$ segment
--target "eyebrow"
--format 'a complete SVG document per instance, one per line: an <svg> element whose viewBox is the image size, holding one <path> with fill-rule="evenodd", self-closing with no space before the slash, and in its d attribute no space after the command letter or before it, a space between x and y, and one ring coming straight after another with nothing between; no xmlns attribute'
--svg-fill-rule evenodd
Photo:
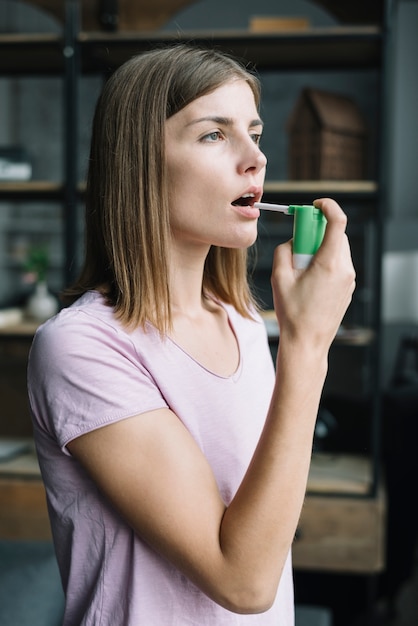
<svg viewBox="0 0 418 626"><path fill-rule="evenodd" d="M191 121L188 125L189 126L203 122L209 121L220 125L227 126L232 126L234 123L232 119L227 117L219 116L204 116L206 117L199 118ZM249 127L252 128L258 126L262 126L264 125L262 120L258 118L251 120Z"/></svg>

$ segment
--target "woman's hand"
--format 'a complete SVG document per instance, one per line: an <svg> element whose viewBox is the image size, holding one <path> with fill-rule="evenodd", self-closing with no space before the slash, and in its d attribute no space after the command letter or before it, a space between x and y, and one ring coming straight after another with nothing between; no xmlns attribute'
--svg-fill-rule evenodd
<svg viewBox="0 0 418 626"><path fill-rule="evenodd" d="M291 242L278 246L275 251L272 275L272 284L274 303L280 329L281 338L289 337L293 340L302 340L327 351L350 303L355 286L355 271L352 262L348 240L345 232L347 221L346 215L334 200L327 198L314 201L315 206L321 209L327 219L327 225L323 243L306 270L295 270L292 266L292 247Z"/></svg>

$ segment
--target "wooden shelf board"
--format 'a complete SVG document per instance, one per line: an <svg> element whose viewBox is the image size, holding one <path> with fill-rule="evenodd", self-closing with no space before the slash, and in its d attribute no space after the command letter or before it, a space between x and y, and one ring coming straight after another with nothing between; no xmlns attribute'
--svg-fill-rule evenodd
<svg viewBox="0 0 418 626"><path fill-rule="evenodd" d="M331 194L335 193L354 194L368 194L373 195L377 193L378 187L377 182L372 180L300 180L288 180L282 181L266 180L264 187L264 193L293 193L297 192L310 193L321 193Z"/></svg>
<svg viewBox="0 0 418 626"><path fill-rule="evenodd" d="M63 72L64 68L64 59L62 51L63 45L63 40L61 36L56 34L14 33L0 33L0 74L5 75L25 74L41 73L46 75L52 73Z"/></svg>
<svg viewBox="0 0 418 626"><path fill-rule="evenodd" d="M375 334L371 328L363 327L347 327L341 326L334 340L334 345L351 346L367 346L371 345L375 338ZM276 316L274 310L263 310L261 314L267 329L269 340L271 342L278 341L280 334Z"/></svg>
<svg viewBox="0 0 418 626"><path fill-rule="evenodd" d="M379 27L371 26L352 27L313 28L306 31L259 33L253 33L248 30L223 30L209 31L201 30L179 33L160 31L149 33L137 33L119 32L112 34L100 32L81 32L79 38L82 52L83 66L86 71L97 69L100 64L109 69L117 66L132 56L157 45L192 40L195 44L212 45L225 49L240 57L248 60L260 69L275 69L329 67L347 68L356 67L362 68L379 65L381 55L381 31Z"/></svg>
<svg viewBox="0 0 418 626"><path fill-rule="evenodd" d="M373 574L381 572L385 566L386 495L382 486L374 498L354 497L349 498L345 497L308 496L306 497L292 551L294 570L333 572L360 574Z"/></svg>
<svg viewBox="0 0 418 626"><path fill-rule="evenodd" d="M370 495L373 478L373 469L371 459L357 455L321 453L314 453L312 458L306 495L293 547L293 563L296 570L306 570L370 574L382 571L385 563L385 541L386 495L382 484L374 497Z"/></svg>
<svg viewBox="0 0 418 626"><path fill-rule="evenodd" d="M331 197L341 202L351 202L346 212L351 220L358 218L362 221L376 217L378 210L378 185L376 181L370 180L347 181L331 180L293 180L279 181L267 180L264 185L263 199L267 201L285 204L293 203L300 204L306 203L311 204L316 197ZM266 211L263 215L263 220L276 222L279 214Z"/></svg>
<svg viewBox="0 0 418 626"><path fill-rule="evenodd" d="M39 323L29 320L25 320L17 324L12 324L8 325L0 326L0 337L17 338L21 338L25 337L32 338L34 334L39 326Z"/></svg>
<svg viewBox="0 0 418 626"><path fill-rule="evenodd" d="M372 463L370 458L365 456L331 453L314 453L312 456L307 488L308 495L318 493L324 494L329 493L337 493L343 495L366 495L370 492L373 477L372 470Z"/></svg>
<svg viewBox="0 0 418 626"><path fill-rule="evenodd" d="M181 33L164 31L142 32L80 32L78 39L83 70L88 72L112 69L131 57L152 47L172 42L192 41L198 44L211 45L222 48L254 64L260 69L296 69L321 67L356 68L376 67L381 61L381 29L377 26L339 26L286 32L254 33L248 30L199 30ZM63 51L63 38L57 34L3 33L0 37L0 73L6 75L31 73L54 74L63 72L65 61Z"/></svg>
<svg viewBox="0 0 418 626"><path fill-rule="evenodd" d="M25 476L15 476L13 479L0 475L0 538L4 540L51 540L51 533L46 500L45 489L40 476L29 479Z"/></svg>
<svg viewBox="0 0 418 626"><path fill-rule="evenodd" d="M8 199L48 199L53 200L62 199L64 191L64 187L62 183L58 183L49 181L32 180L28 181L0 181L0 201Z"/></svg>
<svg viewBox="0 0 418 626"><path fill-rule="evenodd" d="M264 194L281 193L323 194L344 194L356 196L360 195L365 196L374 196L378 190L378 185L376 181L372 180L275 180L266 180L264 184ZM78 187L79 193L84 193L86 186L85 182L81 182Z"/></svg>
<svg viewBox="0 0 418 626"><path fill-rule="evenodd" d="M267 180L264 185L264 196L283 195L305 197L310 195L311 199L320 195L325 195L333 197L347 197L367 199L374 199L378 191L378 186L376 182L371 180L348 181L328 180L287 180L281 181ZM32 180L30 181L0 181L0 201L8 199L39 199L62 200L64 192L64 184L57 182ZM84 181L77 186L77 193L81 195L85 193L86 186Z"/></svg>
<svg viewBox="0 0 418 626"><path fill-rule="evenodd" d="M12 439L12 441L19 441L26 447L25 451L12 456L9 458L0 458L0 479L4 479L17 477L31 479L40 479L41 475L33 440L26 438L18 439ZM6 445L9 440L8 438L0 439L0 441L4 441Z"/></svg>

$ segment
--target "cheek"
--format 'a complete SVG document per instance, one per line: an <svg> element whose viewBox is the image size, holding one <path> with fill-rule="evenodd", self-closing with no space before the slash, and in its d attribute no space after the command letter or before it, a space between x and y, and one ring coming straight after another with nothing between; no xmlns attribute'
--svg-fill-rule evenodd
<svg viewBox="0 0 418 626"><path fill-rule="evenodd" d="M196 204L209 199L209 194L213 189L213 183L210 185L210 176L207 175L207 168L198 167L196 160L190 159L174 160L168 165L167 176L169 196L172 206L189 205L189 207Z"/></svg>
<svg viewBox="0 0 418 626"><path fill-rule="evenodd" d="M173 160L168 164L167 173L168 188L171 200L177 202L179 197L183 199L189 194L193 185L195 185L197 179L192 162L185 160Z"/></svg>
<svg viewBox="0 0 418 626"><path fill-rule="evenodd" d="M167 179L169 190L173 190L181 177L181 164L176 161L170 159L167 165Z"/></svg>
<svg viewBox="0 0 418 626"><path fill-rule="evenodd" d="M175 231L184 229L194 218L194 214L197 213L198 195L201 191L196 184L193 171L180 165L170 168L168 179L169 209L170 222L171 228Z"/></svg>

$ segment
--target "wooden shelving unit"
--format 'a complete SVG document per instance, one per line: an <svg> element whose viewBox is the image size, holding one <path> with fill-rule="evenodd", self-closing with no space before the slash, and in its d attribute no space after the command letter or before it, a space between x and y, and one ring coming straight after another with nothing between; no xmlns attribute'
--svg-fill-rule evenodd
<svg viewBox="0 0 418 626"><path fill-rule="evenodd" d="M251 62L260 70L269 69L294 69L327 67L346 68L375 66L380 61L382 39L380 27L371 26L312 28L307 32L263 33L252 33L246 30L219 30L215 32L201 30L179 33L162 32L152 33L126 33L78 32L76 43L80 46L82 57L82 71L93 72L115 68L131 56L143 52L151 47L176 42L193 41L199 45L217 46ZM9 75L34 73L51 74L63 72L65 52L62 37L52 34L0 34L0 46L4 52L0 59L0 74Z"/></svg>
<svg viewBox="0 0 418 626"><path fill-rule="evenodd" d="M46 503L45 490L42 481L33 443L28 439L28 449L20 454L4 459L0 458L0 538L14 540L51 540L51 534ZM0 437L0 451L2 441Z"/></svg>
<svg viewBox="0 0 418 626"><path fill-rule="evenodd" d="M61 36L42 34L0 34L0 74L4 76L52 75L61 77L64 84L64 117L66 126L63 149L65 166L64 180L58 184L45 181L31 181L23 183L0 183L0 200L57 200L63 203L65 224L66 281L70 276L72 262L76 252L74 207L83 195L83 185L76 177L78 153L77 137L78 84L82 75L99 74L104 77L127 59L152 47L174 42L189 41L222 49L254 64L258 71L314 71L335 70L348 71L372 68L380 72L384 84L387 58L385 18L381 23L311 29L303 32L267 33L257 34L242 30L208 32L200 31L177 33L160 32L134 33L82 32L79 27L79 3L74 0L66 0L66 19ZM310 484L294 553L295 566L302 569L346 570L374 574L382 569L384 560L382 555L385 503L379 471L379 428L380 410L377 385L378 377L380 318L380 275L379 270L382 230L382 212L381 181L384 175L382 170L376 180L346 181L266 181L264 199L286 203L290 197L310 203L314 197L326 194L347 202L349 219L368 221L374 234L373 261L376 267L373 288L373 303L369 333L363 343L340 340L343 350L357 349L366 351L373 375L368 383L368 393L373 399L370 417L370 454L362 466L367 478L359 484L347 479L331 490L317 477L313 464ZM31 503L29 492L35 493L34 516L40 516L40 534L43 527L44 513L37 508L42 499L40 483L29 479L25 487L22 477L13 477L14 487L10 492L8 478L0 475L0 499L15 498L18 515L23 514L19 498ZM0 343L8 339L28 341L35 328L27 327L0 329ZM378 111L378 116L384 124L384 111Z"/></svg>
<svg viewBox="0 0 418 626"><path fill-rule="evenodd" d="M192 41L199 45L215 46L228 51L256 65L258 70L273 69L291 69L329 67L347 68L373 66L379 62L381 51L381 33L379 28L366 26L351 27L313 28L307 32L263 33L254 33L244 30L195 31L182 33L148 33L144 34L116 33L111 35L99 32L93 33L80 33L78 40L82 49L84 71L95 71L100 67L116 67L132 55L145 51L151 47L176 42Z"/></svg>

